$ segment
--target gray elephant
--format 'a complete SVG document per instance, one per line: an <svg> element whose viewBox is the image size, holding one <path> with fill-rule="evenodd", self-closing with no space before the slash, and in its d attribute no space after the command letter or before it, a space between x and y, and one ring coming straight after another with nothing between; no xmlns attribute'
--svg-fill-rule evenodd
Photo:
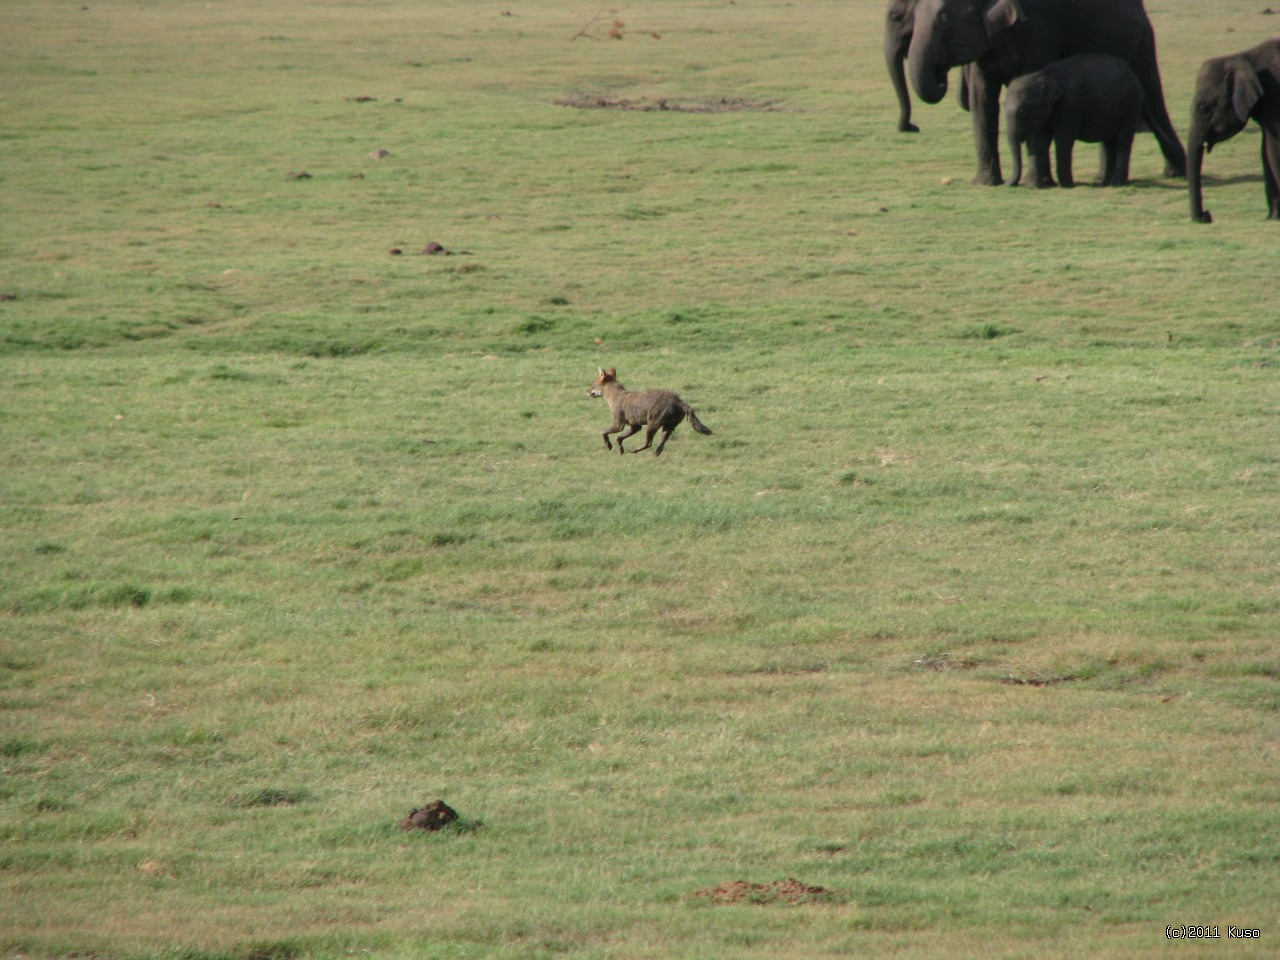
<svg viewBox="0 0 1280 960"><path fill-rule="evenodd" d="M1280 219L1280 38L1275 38L1238 53L1209 59L1202 64L1197 78L1193 100L1191 127L1188 142L1190 158L1188 180L1192 221L1210 223L1213 218L1202 202L1201 173L1204 156L1215 144L1231 138L1241 131L1252 117L1262 128L1262 164L1269 219Z"/></svg>
<svg viewBox="0 0 1280 960"><path fill-rule="evenodd" d="M1049 169L1049 143L1054 142L1058 182L1063 188L1073 187L1072 154L1075 140L1102 143L1103 162L1099 180L1104 187L1126 185L1133 140L1141 118L1143 99L1142 86L1125 61L1106 54L1080 54L1054 63L1038 71L1018 77L1010 84L1005 98L1006 132L1014 163L1009 185L1017 185L1022 173L1021 145L1027 142L1030 161L1030 183L1036 187L1054 186Z"/></svg>
<svg viewBox="0 0 1280 960"><path fill-rule="evenodd" d="M1143 120L1157 139L1165 158L1167 174L1184 176L1187 156L1167 114L1157 60L1154 32L1141 0L918 0L908 56L908 75L917 94L926 103L937 103L945 94L948 68L972 62L976 67L969 76L971 108L978 158L975 183L995 185L1002 182L998 149L999 91L1016 77L1078 53L1108 53L1128 63L1144 90Z"/></svg>
<svg viewBox="0 0 1280 960"><path fill-rule="evenodd" d="M919 0L890 0L886 13L883 51L887 69L899 104L898 131L911 133L919 132L919 127L910 121L912 108L905 71L905 65L913 33L915 12ZM967 70L962 71L958 100L963 110L968 110L968 85L966 77Z"/></svg>
<svg viewBox="0 0 1280 960"><path fill-rule="evenodd" d="M898 131L903 132L918 132L920 128L911 122L911 103L906 81L904 65L909 48L914 26L914 15L918 0L890 0L886 13L884 37L884 58L899 104Z"/></svg>

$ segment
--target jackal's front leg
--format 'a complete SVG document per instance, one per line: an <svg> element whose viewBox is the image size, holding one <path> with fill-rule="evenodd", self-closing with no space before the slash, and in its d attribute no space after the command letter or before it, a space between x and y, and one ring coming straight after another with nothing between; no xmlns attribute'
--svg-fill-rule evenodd
<svg viewBox="0 0 1280 960"><path fill-rule="evenodd" d="M629 426L627 431L619 436L617 440L618 452L623 455L626 452L623 448L623 441L638 432L642 428L637 423ZM622 429L620 427L616 429Z"/></svg>

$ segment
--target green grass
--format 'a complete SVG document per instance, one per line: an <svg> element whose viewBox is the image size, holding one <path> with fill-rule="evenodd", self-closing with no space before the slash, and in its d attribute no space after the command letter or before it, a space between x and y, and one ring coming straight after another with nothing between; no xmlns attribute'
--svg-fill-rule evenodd
<svg viewBox="0 0 1280 960"><path fill-rule="evenodd" d="M953 104L917 109L920 135L902 136L878 50L882 4L650 3L606 16L577 41L596 6L461 3L108 3L8 3L0 35L0 366L0 944L5 956L175 960L389 957L1258 957L1274 955L1280 598L1276 590L1280 320L1274 308L1276 229L1265 221L1256 128L1215 149L1205 169L1213 226L1190 224L1184 183L1164 178L1153 138L1138 138L1131 188L1040 192L973 188L969 121ZM1183 128L1197 63L1274 33L1254 9L1212 15L1190 0L1152 7L1170 113ZM679 430L659 460L606 453L607 410L585 393L601 364L632 386L677 389L716 435ZM715 905L700 890L793 878L828 892L810 902ZM574 109L556 101L588 98L759 107L709 112ZM439 797L461 812L460 824L432 835L395 829L408 810ZM1167 923L1259 927L1261 941L1166 941Z"/></svg>

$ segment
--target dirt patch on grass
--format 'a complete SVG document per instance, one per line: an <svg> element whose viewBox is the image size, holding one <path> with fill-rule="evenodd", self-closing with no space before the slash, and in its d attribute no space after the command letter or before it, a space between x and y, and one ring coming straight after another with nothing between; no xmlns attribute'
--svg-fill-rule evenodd
<svg viewBox="0 0 1280 960"><path fill-rule="evenodd" d="M947 654L939 655L925 655L915 659L912 664L915 668L939 672L958 670L972 670L980 665L978 661L967 659L954 660Z"/></svg>
<svg viewBox="0 0 1280 960"><path fill-rule="evenodd" d="M558 105L579 109L603 109L646 112L720 113L729 112L778 112L787 109L776 102L733 97L705 99L659 98L616 98L599 95L575 95L554 101Z"/></svg>
<svg viewBox="0 0 1280 960"><path fill-rule="evenodd" d="M1053 676L1045 677L1039 676L1019 677L1010 675L1001 679L1001 683L1008 685L1039 687L1045 687L1075 681L1076 677L1072 675Z"/></svg>
<svg viewBox="0 0 1280 960"><path fill-rule="evenodd" d="M694 896L708 899L714 904L721 905L744 904L767 905L775 904L792 905L838 902L841 898L836 893L820 886L806 885L792 878L765 884L750 883L745 881L724 882L715 887L697 891Z"/></svg>

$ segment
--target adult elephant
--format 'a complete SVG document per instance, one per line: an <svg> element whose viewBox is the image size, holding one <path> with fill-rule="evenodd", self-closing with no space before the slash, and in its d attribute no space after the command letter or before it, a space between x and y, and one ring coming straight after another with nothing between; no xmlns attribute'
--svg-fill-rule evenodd
<svg viewBox="0 0 1280 960"><path fill-rule="evenodd" d="M915 11L920 0L890 0L886 11L883 49L886 65L899 105L898 131L912 133L919 132L919 127L910 121L912 106L906 77L905 66L914 30ZM967 68L962 74L958 99L962 108L968 110Z"/></svg>
<svg viewBox="0 0 1280 960"><path fill-rule="evenodd" d="M946 71L953 66L972 63L969 96L978 157L977 184L1002 184L998 147L999 89L1017 77L1078 53L1108 53L1126 62L1142 84L1144 95L1143 120L1156 137L1166 161L1166 174L1180 176L1186 173L1186 154L1168 116L1156 56L1155 34L1140 0L918 0L908 56L908 74L915 91L925 103L937 103L946 93Z"/></svg>
<svg viewBox="0 0 1280 960"><path fill-rule="evenodd" d="M1208 223L1213 219L1202 203L1201 172L1204 155L1215 144L1233 137L1253 118L1262 128L1262 164L1269 219L1280 219L1280 37L1240 52L1207 60L1201 65L1193 98L1191 127L1188 143L1190 155L1188 179L1192 221Z"/></svg>

